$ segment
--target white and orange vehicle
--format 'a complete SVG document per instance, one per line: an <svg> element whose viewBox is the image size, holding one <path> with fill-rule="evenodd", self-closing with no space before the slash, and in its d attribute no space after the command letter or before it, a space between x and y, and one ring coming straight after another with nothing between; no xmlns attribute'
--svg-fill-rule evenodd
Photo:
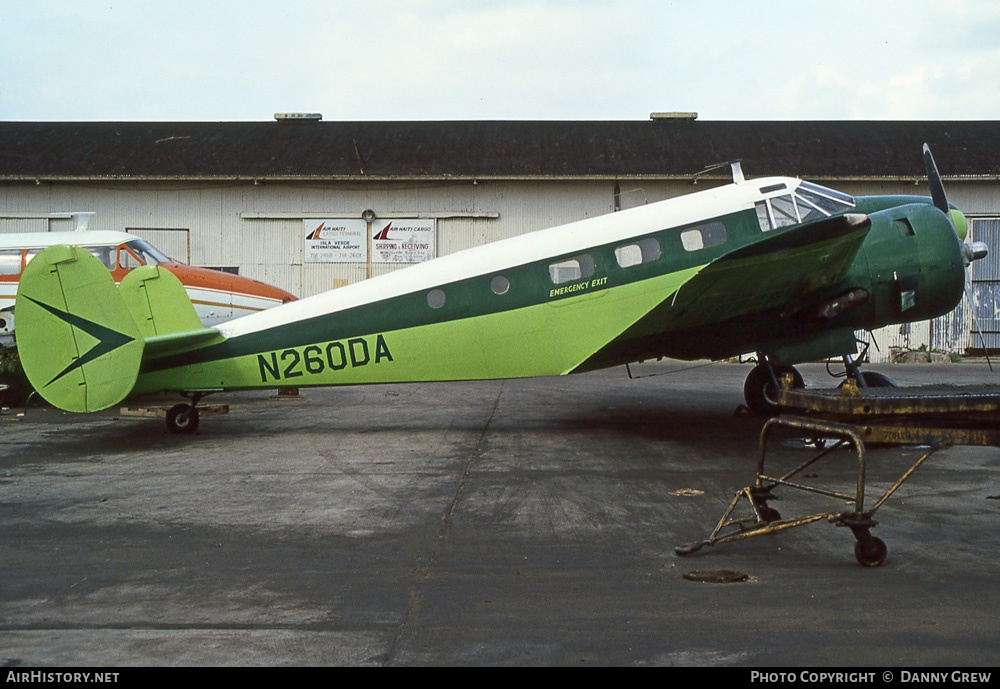
<svg viewBox="0 0 1000 689"><path fill-rule="evenodd" d="M204 327L212 327L220 323L257 312L295 300L295 296L279 288L251 279L216 270L192 266L172 260L140 237L126 232L78 230L66 232L47 232L0 234L0 346L12 346L15 326L13 312L18 285L25 266L46 247L63 244L83 247L102 261L117 284L131 270L143 265L159 265L175 275L184 286Z"/></svg>

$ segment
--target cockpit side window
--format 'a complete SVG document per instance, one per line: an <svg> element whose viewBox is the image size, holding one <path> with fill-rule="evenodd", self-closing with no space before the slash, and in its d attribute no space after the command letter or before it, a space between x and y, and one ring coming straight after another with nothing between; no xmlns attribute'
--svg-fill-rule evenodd
<svg viewBox="0 0 1000 689"><path fill-rule="evenodd" d="M801 223L793 197L789 195L783 195L759 202L756 205L758 220L762 231L768 231Z"/></svg>
<svg viewBox="0 0 1000 689"><path fill-rule="evenodd" d="M144 264L128 249L127 245L123 245L119 247L118 256L118 263L121 268L127 270L132 270Z"/></svg>
<svg viewBox="0 0 1000 689"><path fill-rule="evenodd" d="M775 227L779 228L801 223L794 200L791 195L784 195L769 200L771 206L772 216L775 223Z"/></svg>

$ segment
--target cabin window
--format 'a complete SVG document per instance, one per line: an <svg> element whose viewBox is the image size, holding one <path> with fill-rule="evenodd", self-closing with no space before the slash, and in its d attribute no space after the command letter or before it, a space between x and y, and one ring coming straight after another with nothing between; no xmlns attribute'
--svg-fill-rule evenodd
<svg viewBox="0 0 1000 689"><path fill-rule="evenodd" d="M21 249L5 249L0 251L0 275L18 275L21 271Z"/></svg>
<svg viewBox="0 0 1000 689"><path fill-rule="evenodd" d="M554 284L560 284L583 279L591 277L595 271L595 265L593 259L590 255L585 254L560 261L549 265L549 271L551 279Z"/></svg>
<svg viewBox="0 0 1000 689"><path fill-rule="evenodd" d="M433 289L427 293L427 302L430 307L436 309L443 307L445 303L446 299L444 291L440 289Z"/></svg>
<svg viewBox="0 0 1000 689"><path fill-rule="evenodd" d="M661 248L658 241L651 237L640 240L636 242L620 246L615 249L615 255L618 265L623 268L650 262L657 260L661 255Z"/></svg>
<svg viewBox="0 0 1000 689"><path fill-rule="evenodd" d="M492 291L498 295L504 295L509 289L510 285L509 281L506 277L498 275L492 278L490 285Z"/></svg>
<svg viewBox="0 0 1000 689"><path fill-rule="evenodd" d="M116 258L115 253L116 247L106 246L88 246L83 248L100 260L110 271L114 271L116 264Z"/></svg>
<svg viewBox="0 0 1000 689"><path fill-rule="evenodd" d="M725 227L719 222L709 223L686 230L680 234L682 244L685 250L690 251L694 251L724 243L726 240L726 234Z"/></svg>

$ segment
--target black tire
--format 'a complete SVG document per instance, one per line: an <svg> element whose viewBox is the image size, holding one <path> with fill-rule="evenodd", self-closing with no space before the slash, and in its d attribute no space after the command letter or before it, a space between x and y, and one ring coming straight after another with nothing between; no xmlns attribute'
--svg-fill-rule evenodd
<svg viewBox="0 0 1000 689"><path fill-rule="evenodd" d="M759 516L762 522L769 523L781 520L781 514L775 509L766 505L758 508Z"/></svg>
<svg viewBox="0 0 1000 689"><path fill-rule="evenodd" d="M858 540L855 544L855 556L859 564L868 567L875 567L880 566L885 562L887 555L887 546L882 540L876 537L871 536Z"/></svg>
<svg viewBox="0 0 1000 689"><path fill-rule="evenodd" d="M865 371L860 373L866 387L877 388L898 387L896 383L889 377L881 373L873 371ZM838 388L843 387L844 381L838 385Z"/></svg>
<svg viewBox="0 0 1000 689"><path fill-rule="evenodd" d="M867 387L877 388L892 387L899 387L890 378L883 374L872 371L866 371L861 373L862 376Z"/></svg>
<svg viewBox="0 0 1000 689"><path fill-rule="evenodd" d="M167 427L169 432L175 434L191 434L197 431L199 424L199 414L197 409L186 403L181 403L173 406L167 413L166 420Z"/></svg>
<svg viewBox="0 0 1000 689"><path fill-rule="evenodd" d="M771 417L782 411L776 400L776 389L765 365L757 365L749 372L744 385L744 395L747 406L757 416ZM796 389L805 387L801 374L792 366L780 366L775 368L775 375L779 380L786 374L791 374L793 378L792 387Z"/></svg>

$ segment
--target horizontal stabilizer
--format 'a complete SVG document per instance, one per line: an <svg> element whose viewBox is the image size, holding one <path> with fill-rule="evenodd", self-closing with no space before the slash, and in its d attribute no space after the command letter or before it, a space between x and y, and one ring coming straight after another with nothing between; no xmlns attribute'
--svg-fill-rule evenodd
<svg viewBox="0 0 1000 689"><path fill-rule="evenodd" d="M203 329L172 333L146 338L144 354L146 359L157 358L185 352L197 348L220 342L225 339L216 328L201 328Z"/></svg>

